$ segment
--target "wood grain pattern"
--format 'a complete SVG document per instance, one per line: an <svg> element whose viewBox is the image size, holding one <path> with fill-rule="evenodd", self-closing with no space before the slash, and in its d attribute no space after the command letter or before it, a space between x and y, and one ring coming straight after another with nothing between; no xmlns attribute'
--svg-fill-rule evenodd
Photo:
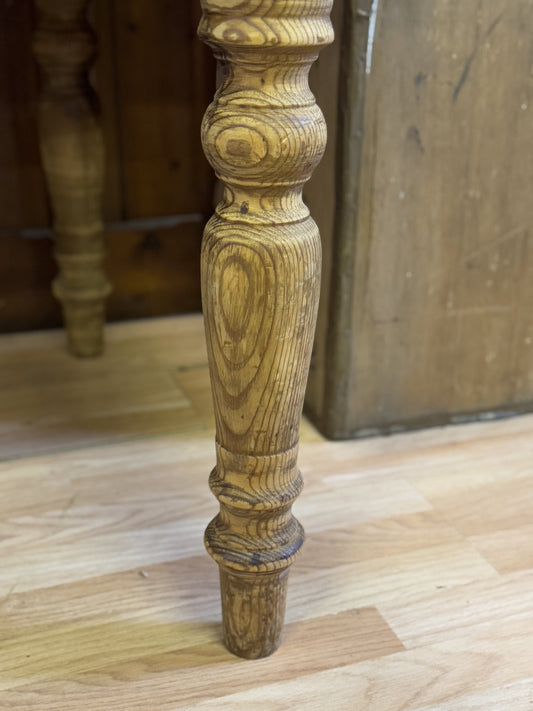
<svg viewBox="0 0 533 711"><path fill-rule="evenodd" d="M318 230L302 200L302 188L322 156L326 140L325 122L307 83L307 73L320 48L331 42L330 0L310 0L287 2L224 2L205 0L198 35L212 47L221 67L222 82L203 120L202 139L205 153L224 187L224 196L205 230L202 251L202 295L217 428L217 462L209 483L222 508L205 533L207 549L220 566L225 641L231 651L251 659L272 653L279 643L284 614L288 568L303 542L303 530L291 513L291 505L302 488L302 478L296 464L298 433L316 318L320 272L320 242Z"/></svg>
<svg viewBox="0 0 533 711"><path fill-rule="evenodd" d="M104 150L102 133L99 123L97 97L89 82L88 73L96 52L96 43L86 17L88 0L36 0L38 20L33 42L34 52L41 70L42 92L39 107L39 123L42 159L53 211L55 235L55 254L59 267L59 275L53 286L55 296L61 301L70 350L77 356L94 356L100 354L103 344L104 302L111 289L103 270L104 246L103 242L102 201L104 166Z"/></svg>
<svg viewBox="0 0 533 711"><path fill-rule="evenodd" d="M309 537L292 569L283 645L269 658L249 661L236 658L222 646L217 568L203 550L202 532L216 505L205 486L205 472L214 454L209 375L202 320L198 316L109 325L105 359L71 359L61 348L62 332L0 336L0 395L2 427L11 425L12 436L0 442L0 575L0 710L79 711L100 707L108 711L279 709L403 711L524 711L531 706L533 683L533 540L519 499L530 491L533 416L340 443L327 442L307 424L301 431L301 462L307 485L295 506ZM115 394L105 410L124 407L122 425L106 440L100 439L108 424L91 433L85 422L102 417L105 389ZM169 414L162 428L140 436L136 424L148 414L156 421L168 402L172 380L183 418ZM41 402L55 400L56 440L41 454L34 445L48 442ZM502 516L494 515L502 499Z"/></svg>

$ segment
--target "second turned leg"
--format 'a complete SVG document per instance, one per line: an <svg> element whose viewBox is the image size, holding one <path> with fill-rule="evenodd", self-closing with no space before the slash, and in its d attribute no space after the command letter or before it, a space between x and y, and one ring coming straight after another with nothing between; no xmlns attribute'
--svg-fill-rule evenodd
<svg viewBox="0 0 533 711"><path fill-rule="evenodd" d="M38 18L33 47L41 71L42 88L39 106L39 123L41 155L53 212L55 239L55 256L60 270L53 286L54 295L61 301L70 350L76 356L96 356L102 349L105 302L111 288L103 270L104 247L102 217L102 200L104 169L104 152L102 132L99 123L97 98L88 80L88 70L94 58L96 47L94 36L86 18L88 0L36 0Z"/></svg>

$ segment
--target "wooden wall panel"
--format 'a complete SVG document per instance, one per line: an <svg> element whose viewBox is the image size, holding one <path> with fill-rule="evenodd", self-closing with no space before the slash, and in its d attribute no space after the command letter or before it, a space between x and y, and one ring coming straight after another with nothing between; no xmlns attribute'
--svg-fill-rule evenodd
<svg viewBox="0 0 533 711"><path fill-rule="evenodd" d="M201 306L199 261L202 224L194 223L169 229L146 230L141 232L127 231L107 233L108 251L106 262L106 270L113 284L113 290L107 302L108 321L113 321L199 311ZM51 293L50 284L57 270L52 255L52 245L50 239L20 240L15 236L7 234L0 238L0 331L8 332L61 327L61 311L58 303Z"/></svg>
<svg viewBox="0 0 533 711"><path fill-rule="evenodd" d="M0 332L6 332L45 328L60 325L61 317L59 304L52 295L50 285L56 273L56 267L52 257L51 241L47 239L31 240L23 240L14 235L7 233L0 236Z"/></svg>
<svg viewBox="0 0 533 711"><path fill-rule="evenodd" d="M91 14L99 39L99 54L92 77L100 97L107 159L104 198L105 222L125 221L123 232L108 231L108 270L115 286L108 310L109 319L149 316L200 310L199 255L202 227L200 223L183 224L166 231L156 218L153 231L127 223L133 219L195 213L210 215L214 179L200 146L200 121L214 90L216 67L209 51L195 36L200 13L198 0L155 2L145 0L95 0ZM13 3L0 3L0 256L0 332L60 325L60 310L48 291L54 271L51 240L25 240L20 237L22 228L50 226L50 212L39 158L36 113L39 80L31 51L31 36L34 23L32 0L19 0Z"/></svg>
<svg viewBox="0 0 533 711"><path fill-rule="evenodd" d="M103 2L99 0L91 5L92 19L98 40L98 53L91 74L91 78L99 99L101 108L101 122L106 152L103 203L104 219L108 221L125 219L122 198L122 186L124 172L120 157L119 124L119 113L118 86L120 79L116 67L115 26L115 11L113 2Z"/></svg>
<svg viewBox="0 0 533 711"><path fill-rule="evenodd" d="M134 314L136 318L147 318L159 315L199 311L201 307L200 282L200 247L202 232L202 224L194 223L169 229L149 230L142 232L122 232L113 234L108 246L107 270L114 289L109 299L108 313L110 321L128 319Z"/></svg>
<svg viewBox="0 0 533 711"><path fill-rule="evenodd" d="M360 189L355 185L351 203L359 215L353 232L340 232L341 243L354 243L351 292L343 314L329 312L328 321L341 317L350 326L337 336L336 350L347 341L349 355L342 372L328 360L322 368L326 375L318 386L328 398L327 373L346 383L328 410L309 407L328 434L339 437L474 417L479 413L531 409L533 402L533 254L531 250L533 162L533 93L531 79L531 37L533 29L533 4L512 0L489 0L467 3L456 0L404 0L380 0L370 73L367 82ZM339 240L339 223L337 219L331 239ZM339 283L331 282L330 299Z"/></svg>
<svg viewBox="0 0 533 711"><path fill-rule="evenodd" d="M38 77L31 49L31 32L33 25L33 16L31 4L25 0L10 3L0 2L0 228L24 226L36 226L48 223L50 217L45 194L44 178L40 167L37 128L37 111L36 100L38 88Z"/></svg>
<svg viewBox="0 0 533 711"><path fill-rule="evenodd" d="M114 43L116 70L119 78L116 88L118 107L118 136L120 159L123 170L123 213L131 217L141 217L208 210L211 203L210 183L205 160L200 159L200 119L213 94L215 74L213 61L206 56L207 50L199 45L195 34L199 16L199 3L192 0L181 2L170 0L155 3L151 0L114 0L115 14L115 30Z"/></svg>

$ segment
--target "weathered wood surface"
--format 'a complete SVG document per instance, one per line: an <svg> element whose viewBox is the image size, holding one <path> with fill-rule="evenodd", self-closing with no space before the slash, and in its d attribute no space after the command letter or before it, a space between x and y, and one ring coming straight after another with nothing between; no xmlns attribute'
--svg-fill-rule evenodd
<svg viewBox="0 0 533 711"><path fill-rule="evenodd" d="M357 95L341 93L338 111L351 113L355 129L364 129L362 165L358 183L355 155L351 186L337 173L338 200L346 204L343 218L333 228L322 227L326 253L336 241L353 250L334 249L340 271L354 273L348 290L335 278L325 298L318 325L316 356L307 403L308 410L330 435L343 436L441 422L492 411L531 409L533 401L533 325L530 306L533 296L533 262L530 246L533 205L529 197L533 180L532 86L529 73L533 4L492 0L482 3L436 0L379 1L377 21L366 91L364 126L357 126ZM324 351L329 347L345 355L337 362ZM354 144L339 148L348 157ZM340 386L328 406L335 382ZM343 307L326 306L327 298ZM337 77L329 75L327 91Z"/></svg>
<svg viewBox="0 0 533 711"><path fill-rule="evenodd" d="M213 417L203 326L199 316L109 325L105 359L73 360L62 350L62 332L0 336L0 455L0 600L1 604L0 709L23 711L176 711L323 710L418 711L524 711L530 707L533 684L533 557L531 448L533 416L341 443L326 442L304 421L300 460L307 484L296 505L307 532L307 541L293 567L283 645L270 658L254 661L238 660L224 649L221 637L217 569L202 547L202 531L216 505L205 486L205 473L213 457Z"/></svg>
<svg viewBox="0 0 533 711"><path fill-rule="evenodd" d="M224 186L224 196L205 230L202 251L202 294L217 427L217 462L209 483L222 508L206 531L206 547L220 566L225 639L230 651L252 658L269 655L278 645L284 614L288 568L303 542L303 529L292 515L291 505L302 488L302 477L297 467L298 433L317 310L320 273L320 240L317 227L302 199L302 187L321 158L326 142L326 125L307 83L308 71L320 48L332 42L331 0L223 2L204 0L199 35L213 48L222 70L222 82L204 118L202 139L206 155Z"/></svg>

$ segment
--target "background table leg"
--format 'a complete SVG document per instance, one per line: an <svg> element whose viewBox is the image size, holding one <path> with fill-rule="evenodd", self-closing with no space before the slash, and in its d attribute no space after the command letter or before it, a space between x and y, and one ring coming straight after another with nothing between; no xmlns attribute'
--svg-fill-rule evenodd
<svg viewBox="0 0 533 711"><path fill-rule="evenodd" d="M39 120L41 155L53 212L55 235L55 253L59 268L59 274L53 285L54 294L62 303L70 350L77 356L96 356L102 351L102 333L105 314L104 301L110 290L102 265L104 254L102 216L102 201L104 154L103 140L98 118L98 101L87 74L96 53L96 40L86 17L89 0L36 0L38 19L33 46L42 75L42 89L39 107Z"/></svg>

